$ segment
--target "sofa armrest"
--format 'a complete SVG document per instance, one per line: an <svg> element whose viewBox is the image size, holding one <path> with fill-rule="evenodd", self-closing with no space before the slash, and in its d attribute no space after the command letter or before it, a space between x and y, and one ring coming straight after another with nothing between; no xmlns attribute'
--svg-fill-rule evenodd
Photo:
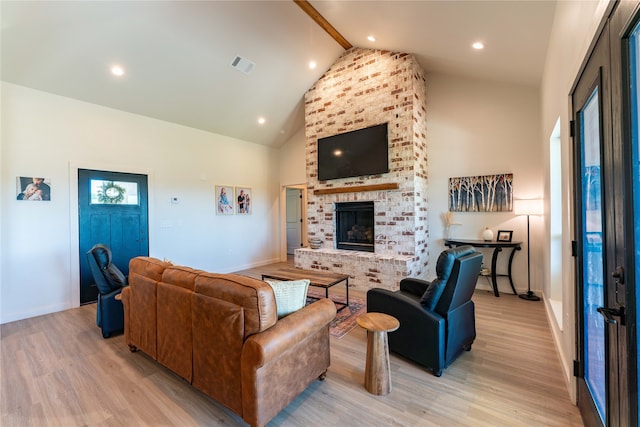
<svg viewBox="0 0 640 427"><path fill-rule="evenodd" d="M250 336L244 343L241 359L242 383L242 414L244 421L253 426L265 425L304 390L311 383L327 371L330 363L330 347L329 324L336 316L336 305L328 299L322 299L277 321L275 325L260 333Z"/></svg>
<svg viewBox="0 0 640 427"><path fill-rule="evenodd" d="M416 295L408 292L398 291L395 292L379 288L375 288L367 291L367 312L382 312L392 315L400 320L405 318L407 323L411 324L422 323L429 330L432 324L435 330L443 330L445 321L443 317L434 311L428 309L420 304L420 297L416 298ZM401 328L403 322L401 320Z"/></svg>
<svg viewBox="0 0 640 427"><path fill-rule="evenodd" d="M243 367L247 363L257 368L266 364L294 346L330 323L336 316L336 308L334 303L328 299L321 299L277 321L275 325L261 333L253 335L247 339L243 347L242 358Z"/></svg>
<svg viewBox="0 0 640 427"><path fill-rule="evenodd" d="M125 286L122 290L119 297L123 305L123 309L124 315L123 319L124 323L124 331L125 341L128 345L131 342L130 337L130 316L131 298L131 294L132 290L129 286Z"/></svg>
<svg viewBox="0 0 640 427"><path fill-rule="evenodd" d="M414 295L421 297L427 289L430 286L431 282L415 278L405 278L400 281L400 291L408 292Z"/></svg>

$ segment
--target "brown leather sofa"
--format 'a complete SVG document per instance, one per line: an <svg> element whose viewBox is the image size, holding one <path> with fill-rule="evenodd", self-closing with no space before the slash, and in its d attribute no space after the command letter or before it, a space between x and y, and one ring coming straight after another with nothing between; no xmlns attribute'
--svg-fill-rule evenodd
<svg viewBox="0 0 640 427"><path fill-rule="evenodd" d="M122 291L125 321L125 340L132 351L141 350L189 382L194 386L240 415L251 426L264 426L317 378L324 379L330 362L329 337L329 324L336 314L335 304L325 298L281 319L277 319L275 297L271 288L266 282L235 274L216 274L172 265L151 257L138 257L131 260L129 268L129 286Z"/></svg>

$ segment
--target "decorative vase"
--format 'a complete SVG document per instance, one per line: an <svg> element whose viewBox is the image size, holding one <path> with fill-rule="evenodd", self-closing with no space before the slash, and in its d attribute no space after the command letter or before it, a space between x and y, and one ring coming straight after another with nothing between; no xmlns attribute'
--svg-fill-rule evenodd
<svg viewBox="0 0 640 427"><path fill-rule="evenodd" d="M494 234L492 230L487 227L483 230L482 236L485 241L492 241L494 237Z"/></svg>
<svg viewBox="0 0 640 427"><path fill-rule="evenodd" d="M450 225L446 225L444 229L444 238L445 240L449 240L452 239L452 228Z"/></svg>

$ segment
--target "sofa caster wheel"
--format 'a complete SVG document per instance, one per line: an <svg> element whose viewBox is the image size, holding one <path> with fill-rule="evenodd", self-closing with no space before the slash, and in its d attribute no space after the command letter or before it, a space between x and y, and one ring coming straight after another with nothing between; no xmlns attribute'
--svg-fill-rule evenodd
<svg viewBox="0 0 640 427"><path fill-rule="evenodd" d="M469 351L471 351L472 346L470 345L464 350Z"/></svg>
<svg viewBox="0 0 640 427"><path fill-rule="evenodd" d="M107 332L103 332L102 335L104 339L109 338L110 334Z"/></svg>
<svg viewBox="0 0 640 427"><path fill-rule="evenodd" d="M326 371L321 374L320 374L318 378L320 381L324 381L325 380L327 375L327 371Z"/></svg>
<svg viewBox="0 0 640 427"><path fill-rule="evenodd" d="M442 370L434 370L433 372L434 376L439 377L441 377L442 373Z"/></svg>
<svg viewBox="0 0 640 427"><path fill-rule="evenodd" d="M129 344L128 345L130 352L137 352L138 350L138 349L135 345Z"/></svg>

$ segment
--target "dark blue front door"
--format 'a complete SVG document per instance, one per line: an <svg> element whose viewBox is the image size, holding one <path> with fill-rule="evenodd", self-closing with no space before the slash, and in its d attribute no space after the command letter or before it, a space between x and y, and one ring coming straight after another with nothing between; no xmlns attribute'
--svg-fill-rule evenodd
<svg viewBox="0 0 640 427"><path fill-rule="evenodd" d="M80 282L80 303L84 304L96 301L98 293L87 262L86 253L95 244L102 243L111 248L114 264L127 276L129 261L134 256L148 256L148 211L147 176L143 175L81 169L78 173L79 248Z"/></svg>

